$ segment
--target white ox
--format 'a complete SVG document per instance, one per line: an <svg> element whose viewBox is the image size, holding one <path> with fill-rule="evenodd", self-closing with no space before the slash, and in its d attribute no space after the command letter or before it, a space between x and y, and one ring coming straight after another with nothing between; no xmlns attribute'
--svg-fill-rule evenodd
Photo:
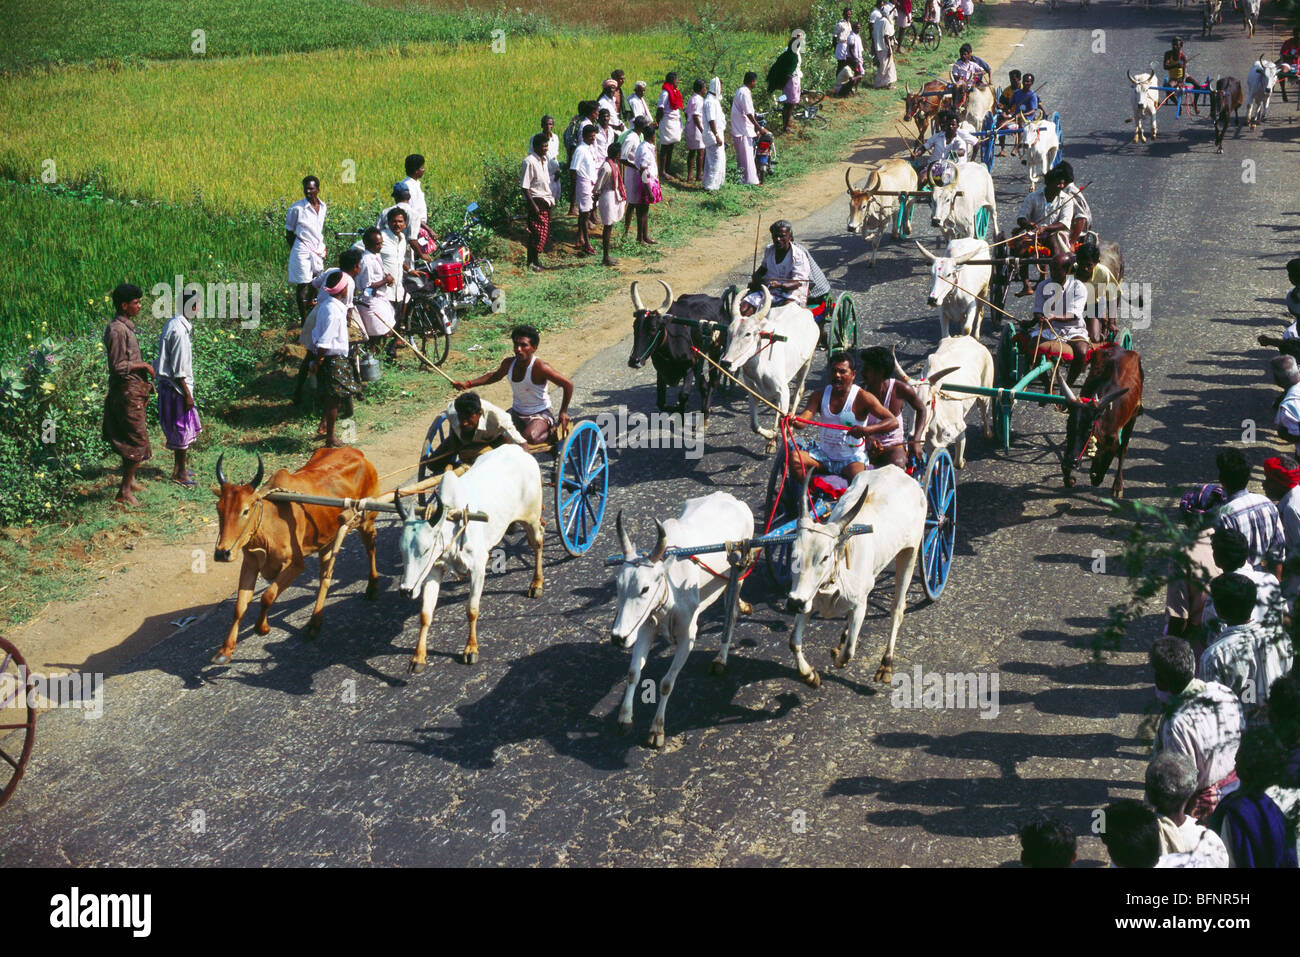
<svg viewBox="0 0 1300 957"><path fill-rule="evenodd" d="M524 524L535 556L534 576L527 595L532 598L541 597L543 585L542 558L543 537L541 472L535 458L513 443L481 454L469 470L459 477L452 471L445 472L435 500L434 512L428 520L403 507L400 496L394 496L403 522L399 546L403 567L401 590L408 597L422 596L419 638L408 669L416 674L426 667L426 641L444 575L470 578L470 593L467 608L469 634L462 658L467 665L478 660L477 619L491 551L514 521ZM468 512L486 512L487 522L469 521Z"/></svg>
<svg viewBox="0 0 1300 957"><path fill-rule="evenodd" d="M1266 119L1267 111L1271 98L1272 91L1278 76L1278 68L1274 62L1260 59L1254 63L1247 77L1247 118L1250 129L1254 129L1258 123Z"/></svg>
<svg viewBox="0 0 1300 957"><path fill-rule="evenodd" d="M800 675L813 687L820 685L820 677L803 656L802 635L811 611L823 618L849 616L837 650L832 652L835 667L844 667L853 657L868 607L870 594L879 575L892 561L895 571L895 593L887 647L875 676L877 681L891 682L895 644L904 613L905 599L918 558L925 529L926 503L921 484L893 464L859 473L823 523L814 522L807 514L807 494L801 496L802 512L791 554L793 582L786 609L796 615L790 643ZM873 532L860 535L843 534L854 522L872 526Z"/></svg>
<svg viewBox="0 0 1300 957"><path fill-rule="evenodd" d="M740 369L744 383L779 408L782 415L790 413L801 396L819 337L819 330L811 311L791 302L772 308L770 290L763 286L763 303L753 315L745 316L740 313L741 295L736 295L732 303L727 348L720 363L730 372ZM774 451L777 432L759 426L757 401L750 395L751 429L768 440L768 452ZM798 384L792 392L790 383L798 376ZM778 341L774 336L785 337Z"/></svg>
<svg viewBox="0 0 1300 957"><path fill-rule="evenodd" d="M939 384L992 388L994 381L994 363L990 351L974 337L964 336L944 337L935 351L927 357L920 380L911 379L895 361L895 375L912 386L921 402L931 407L923 448L927 460L936 449L949 448L956 468L963 469L965 464L966 418L973 405L980 405L985 439L992 438L991 419L992 401L990 397L957 392L946 392Z"/></svg>
<svg viewBox="0 0 1300 957"><path fill-rule="evenodd" d="M982 85L971 88L968 92L963 110L959 118L960 122L968 123L975 132L981 130L987 116L993 110L995 103L995 95L993 89L990 85Z"/></svg>
<svg viewBox="0 0 1300 957"><path fill-rule="evenodd" d="M901 203L910 202L910 197L896 195L904 191L918 191L918 175L910 163L902 159L891 159L868 171L867 178L861 189L853 187L848 168L845 173L850 203L847 231L857 233L872 244L872 254L869 265L874 267L877 253L886 229L891 231L895 239L902 238L896 227ZM874 238L868 237L874 231Z"/></svg>
<svg viewBox="0 0 1300 957"><path fill-rule="evenodd" d="M1055 125L1051 120L1022 120L1022 128L1025 132L1026 152L1021 162L1027 166L1031 192L1037 189L1039 180L1043 179L1052 167L1060 148L1060 144Z"/></svg>
<svg viewBox="0 0 1300 957"><path fill-rule="evenodd" d="M985 235L992 235L998 231L995 193L992 178L987 168L980 162L967 162L956 165L956 174L950 184L934 188L930 195L932 215L931 224L940 230L945 240L950 241L959 238L974 237L976 213L983 208L989 209L989 227Z"/></svg>
<svg viewBox="0 0 1300 957"><path fill-rule="evenodd" d="M1156 139L1158 130L1156 115L1160 104L1159 91L1152 88L1157 84L1154 72L1144 72L1135 76L1128 70L1128 78L1132 86L1132 121L1135 125L1133 142L1145 142L1142 126L1144 120L1149 118L1151 129L1151 140Z"/></svg>
<svg viewBox="0 0 1300 957"><path fill-rule="evenodd" d="M936 256L917 241L916 246L931 260L931 280L927 305L940 308L940 322L941 336L946 339L955 333L978 338L984 306L976 297L987 299L992 272L990 248L984 240L966 238L950 241L943 256ZM978 264L967 262L976 258L982 259L984 263Z"/></svg>
<svg viewBox="0 0 1300 957"><path fill-rule="evenodd" d="M657 634L666 637L677 646L671 665L659 686L659 704L649 732L648 744L657 748L664 745L666 707L678 676L694 646L700 614L724 594L732 570L723 552L698 556L716 575L687 558L664 557L667 549L746 540L754 535L754 518L748 506L726 492L715 492L710 495L687 499L679 517L657 525L658 537L654 551L647 557L639 556L618 514L617 527L624 562L617 576L617 607L609 638L617 648L632 648L627 684L617 719L620 733L627 733L632 727L634 698L652 641ZM725 641L712 665L713 674L723 672L729 649Z"/></svg>

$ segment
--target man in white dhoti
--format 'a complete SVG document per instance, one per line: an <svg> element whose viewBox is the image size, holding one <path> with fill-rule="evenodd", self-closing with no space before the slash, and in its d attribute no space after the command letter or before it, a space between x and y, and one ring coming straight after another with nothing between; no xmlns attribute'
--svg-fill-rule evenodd
<svg viewBox="0 0 1300 957"><path fill-rule="evenodd" d="M372 350L377 350L385 338L394 328L395 318L393 303L385 294L390 286L395 285L396 279L385 271L382 257L383 241L382 231L376 227L370 227L364 232L362 241L352 247L362 252L361 268L355 280L355 291L354 302ZM390 358L395 355L396 340L392 340L389 349Z"/></svg>
<svg viewBox="0 0 1300 957"><path fill-rule="evenodd" d="M725 158L724 133L726 118L720 99L722 89L720 79L714 76L709 85L703 113L705 132L705 141L703 186L706 191L715 191L721 188L725 181Z"/></svg>
<svg viewBox="0 0 1300 957"><path fill-rule="evenodd" d="M703 155L706 134L703 115L705 85L703 80L696 79L693 84L693 93L686 105L683 144L687 152L685 182L692 182L692 170L694 167L694 181L701 182L703 177Z"/></svg>
<svg viewBox="0 0 1300 957"><path fill-rule="evenodd" d="M615 136L621 135L626 129L621 116L619 92L619 85L617 80L612 78L605 80L602 86L602 93L597 102L598 109L608 109L610 117L609 125L613 128Z"/></svg>
<svg viewBox="0 0 1300 957"><path fill-rule="evenodd" d="M602 158L596 149L599 130L595 125L582 128L583 142L575 151L572 163L572 169L575 175L575 189L577 200L578 218L576 244L579 255L591 255L595 252L589 241L589 225L594 207L594 198L593 191L597 172Z"/></svg>
<svg viewBox="0 0 1300 957"><path fill-rule="evenodd" d="M745 74L744 82L733 96L730 114L730 130L737 157L738 168L744 185L756 185L760 182L754 157L754 146L753 139L760 131L767 132L766 128L759 123L755 114L752 92L757 82L757 72L750 71Z"/></svg>
<svg viewBox="0 0 1300 957"><path fill-rule="evenodd" d="M896 80L896 70L893 57L892 40L894 33L894 9L892 4L887 5L884 0L877 0L876 8L872 13L869 21L872 37L873 55L877 69L877 73L874 84L875 88L891 88Z"/></svg>
<svg viewBox="0 0 1300 957"><path fill-rule="evenodd" d="M670 71L666 76L656 110L655 120L659 125L658 140L659 144L658 171L660 179L671 175L671 160L674 145L682 140L683 132L682 114L684 106L683 97L677 86L678 73Z"/></svg>
<svg viewBox="0 0 1300 957"><path fill-rule="evenodd" d="M309 291L311 280L322 270L326 249L323 237L323 230L327 207L319 198L319 178L309 175L302 180L304 198L289 206L285 221L286 241L289 246L288 282L296 287L296 297L301 321L305 321L311 299Z"/></svg>

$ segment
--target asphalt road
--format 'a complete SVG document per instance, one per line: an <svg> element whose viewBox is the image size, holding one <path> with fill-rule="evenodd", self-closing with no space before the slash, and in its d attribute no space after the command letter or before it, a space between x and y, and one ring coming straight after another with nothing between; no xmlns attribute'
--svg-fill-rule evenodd
<svg viewBox="0 0 1300 957"><path fill-rule="evenodd" d="M684 497L727 489L760 510L769 461L734 395L713 418L703 459L689 461L680 450L614 449L610 519L594 552L573 561L548 532L545 597L529 602L523 535L511 536L508 572L490 577L480 622L481 663L467 668L454 659L465 638L463 582L445 589L430 642L430 670L411 679L404 672L418 629L417 607L398 593L395 525L380 532L381 599L365 602L361 548L351 541L316 645L298 636L314 596L314 580L282 595L266 639L245 632L232 666L206 666L225 633L231 603L137 659L106 683L102 719L67 710L42 716L35 758L0 827L0 860L6 864L279 865L829 864L994 866L1017 857L1016 827L1039 809L1059 813L1086 835L1093 808L1139 790L1147 752L1134 733L1151 695L1144 659L1155 617L1104 665L1092 665L1088 643L1125 587L1115 555L1124 530L1107 520L1098 489L1063 490L1056 456L1064 418L1033 406L1016 412L1014 449L1004 456L974 430L960 479L957 556L946 594L930 605L914 584L899 642L898 672L981 672L998 677L998 711L894 708L889 691L874 683L891 583L879 587L856 660L812 691L798 679L785 644L791 619L758 587L725 676L709 675L722 615L712 610L670 703L665 750L642 746L654 707L638 700L634 736L618 737L614 720L628 657L608 643L614 584L601 559L616 550L612 509L623 509L648 548L652 517L675 515ZM1279 326L1287 257L1295 253L1295 106L1278 103L1262 131L1229 135L1225 156L1214 154L1208 122L1161 113L1161 136L1153 146L1132 146L1124 71L1157 59L1175 31L1190 37L1196 14L1106 3L1087 12L1022 10L1035 26L1012 65L1036 72L1050 108L1063 113L1066 154L1087 190L1100 232L1124 245L1129 280L1152 283L1151 326L1134 334L1146 371L1145 407L1127 469L1129 498L1165 506L1185 484L1211 479L1215 448L1241 441L1243 419L1267 423L1272 394L1253 335ZM843 195L795 227L839 288L852 290L871 343L897 344L905 364L917 363L938 336L936 316L924 305L924 262L915 248L887 243L871 271L860 239L846 234ZM652 373L628 371L626 344L578 369L580 415L622 404L644 412L654 405ZM1196 73L1243 73L1262 49L1228 24L1211 41L1187 40ZM1027 189L1021 166L1000 162L994 170L1003 225L1010 224ZM820 669L840 626L814 621L805 646ZM644 674L658 680L669 660L661 643ZM1085 838L1080 858L1104 861L1098 841ZM1111 558L1107 574L1093 574L1094 549ZM1104 30L1106 53L1093 53L1095 30Z"/></svg>

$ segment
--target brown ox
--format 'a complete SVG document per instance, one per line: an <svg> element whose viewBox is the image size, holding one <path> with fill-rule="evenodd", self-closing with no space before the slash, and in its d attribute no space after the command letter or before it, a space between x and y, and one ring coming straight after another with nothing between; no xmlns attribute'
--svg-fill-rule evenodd
<svg viewBox="0 0 1300 957"><path fill-rule="evenodd" d="M1112 344L1094 351L1080 396L1076 396L1063 377L1060 384L1069 403L1066 443L1061 457L1065 487L1073 487L1075 483L1071 473L1082 458L1090 435L1096 435L1097 445L1090 471L1091 485L1098 486L1104 478L1112 461L1118 453L1117 473L1112 492L1115 498L1123 498L1123 468L1129 442L1136 419L1142 412L1143 373L1140 353Z"/></svg>
<svg viewBox="0 0 1300 957"><path fill-rule="evenodd" d="M925 139L932 121L942 109L950 109L952 102L951 96L948 92L950 85L940 81L929 81L918 92L912 93L905 83L906 109L904 121L915 120L921 140Z"/></svg>
<svg viewBox="0 0 1300 957"><path fill-rule="evenodd" d="M861 235L864 240L872 243L872 255L869 265L874 266L879 247L885 231L890 229L895 239L902 239L898 226L899 212L902 204L911 204L913 200L911 196L897 195L901 191L916 191L918 184L917 173L907 161L902 159L890 159L869 170L866 180L856 187L852 183L850 171L846 168L845 176L849 199L849 215L847 231Z"/></svg>
<svg viewBox="0 0 1300 957"><path fill-rule="evenodd" d="M259 574L270 583L263 593L256 631L263 636L269 632L268 613L278 594L303 572L307 556L320 555L321 579L314 609L305 634L313 639L319 635L323 609L337 555L348 529L357 526L369 556L369 583L365 598L375 600L379 592L375 553L374 512L364 510L360 516L336 507L269 501L265 496L272 488L334 498L375 498L380 491L375 467L354 447L336 449L321 448L295 473L281 468L271 477L270 488L257 492L265 471L259 454L257 473L250 484L236 485L226 481L220 456L217 463L219 532L214 557L217 562L230 562L238 550L244 551L232 624L223 646L211 661L215 664L228 664L235 650L240 622L250 603Z"/></svg>

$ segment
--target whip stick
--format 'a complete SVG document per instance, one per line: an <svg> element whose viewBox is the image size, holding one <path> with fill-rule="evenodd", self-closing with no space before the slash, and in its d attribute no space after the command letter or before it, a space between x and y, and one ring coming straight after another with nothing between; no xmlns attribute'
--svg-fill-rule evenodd
<svg viewBox="0 0 1300 957"><path fill-rule="evenodd" d="M751 273L756 272L757 260L757 252L759 241L761 222L761 213L760 211L756 224L755 243Z"/></svg>

